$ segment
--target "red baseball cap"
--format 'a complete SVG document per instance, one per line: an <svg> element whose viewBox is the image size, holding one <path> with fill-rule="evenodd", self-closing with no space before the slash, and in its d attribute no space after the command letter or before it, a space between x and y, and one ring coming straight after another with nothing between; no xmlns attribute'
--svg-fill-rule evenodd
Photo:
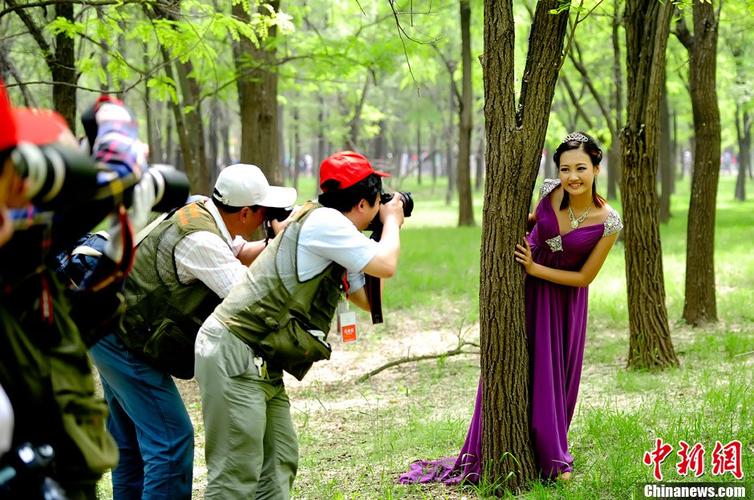
<svg viewBox="0 0 754 500"><path fill-rule="evenodd" d="M326 182L330 180L334 180L339 182L338 189L344 189L349 187L364 179L371 174L375 174L381 177L390 177L389 173L374 170L367 158L360 154L352 151L342 151L334 154L322 161L320 168L320 188Z"/></svg>
<svg viewBox="0 0 754 500"><path fill-rule="evenodd" d="M59 141L64 138L68 140L75 139L62 116L52 110L21 108L12 108L4 84L0 79L0 126L0 150L14 147L21 142L26 142L38 145L44 145Z"/></svg>

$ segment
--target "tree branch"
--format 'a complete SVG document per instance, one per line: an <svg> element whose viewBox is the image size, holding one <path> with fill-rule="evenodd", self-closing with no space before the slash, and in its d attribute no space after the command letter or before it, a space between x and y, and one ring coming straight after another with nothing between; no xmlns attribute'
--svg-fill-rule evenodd
<svg viewBox="0 0 754 500"><path fill-rule="evenodd" d="M574 40L574 46L579 57L578 59L574 56L572 52L569 52L569 56L574 66L581 75L583 80L596 102L610 130L612 136L615 136L615 130L613 130L613 126L608 108L605 106L604 101L598 92L589 76L588 72L581 59L581 50L577 41Z"/></svg>
<svg viewBox="0 0 754 500"><path fill-rule="evenodd" d="M694 36L690 32L687 26L682 12L676 8L676 11L679 15L678 21L676 23L676 28L673 32L676 37L680 42L687 50L691 50L694 42Z"/></svg>
<svg viewBox="0 0 754 500"><path fill-rule="evenodd" d="M452 356L466 354L480 354L475 351L467 351L462 348L465 346L473 346L478 348L480 345L469 342L462 342L456 349L450 350L443 353L417 356L408 356L391 361L363 375L356 379L356 383L362 383L374 376L385 370L402 364L425 360L442 358Z"/></svg>
<svg viewBox="0 0 754 500"><path fill-rule="evenodd" d="M29 30L31 35L37 43L42 52L48 66L48 67L52 68L56 61L52 48L43 36L40 28L36 24L26 10L20 8L16 1L17 0L6 0L6 3L12 7L18 9L17 13L19 17Z"/></svg>
<svg viewBox="0 0 754 500"><path fill-rule="evenodd" d="M153 0L72 0L46 0L34 2L28 2L21 5L17 4L14 0L7 0L6 3L11 6L0 11L0 20L4 16L14 11L37 7L44 7L59 4L72 4L96 7L98 6L132 4L132 3L147 4L153 3Z"/></svg>
<svg viewBox="0 0 754 500"><path fill-rule="evenodd" d="M446 58L444 54L440 50L435 43L431 43L430 45L437 53L445 65L448 71L453 90L457 103L461 104L461 94L458 88L457 82L454 77L455 63Z"/></svg>
<svg viewBox="0 0 754 500"><path fill-rule="evenodd" d="M560 79L577 113L584 121L588 129L592 129L593 125L587 114L584 111L580 101L575 94L569 80L565 74L561 74Z"/></svg>

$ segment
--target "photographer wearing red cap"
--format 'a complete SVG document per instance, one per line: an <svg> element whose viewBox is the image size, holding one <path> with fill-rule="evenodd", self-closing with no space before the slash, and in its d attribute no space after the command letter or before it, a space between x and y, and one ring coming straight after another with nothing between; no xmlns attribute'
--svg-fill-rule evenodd
<svg viewBox="0 0 754 500"><path fill-rule="evenodd" d="M96 499L96 483L105 471L115 466L118 458L117 447L105 427L106 405L96 393L85 344L78 326L71 317L71 303L57 274L55 256L114 211L122 214L121 220L126 223L124 191L139 181L141 172L130 146L135 143L135 137L126 132L118 155L108 154L98 163L78 148L78 144L62 118L53 111L11 107L4 86L0 81L0 201L2 236L0 254L0 380L15 413L11 449L0 461L0 494L15 498L60 498L59 493L70 499ZM65 493L50 490L57 481Z"/></svg>
<svg viewBox="0 0 754 500"><path fill-rule="evenodd" d="M200 387L205 428L205 447L208 476L206 499L288 498L297 471L298 443L290 414L290 404L283 382L283 370L301 380L315 361L329 359L331 350L326 339L341 296L369 311L364 285L364 273L379 277L391 277L396 271L400 248L399 230L404 218L402 197L396 196L387 204L381 205L382 178L388 174L375 171L364 156L353 152L340 152L324 160L320 169L320 185L323 191L318 203L309 202L298 211L287 226L256 259L239 283L203 324L196 341L196 378ZM384 226L381 241L371 240L361 232L378 216Z"/></svg>

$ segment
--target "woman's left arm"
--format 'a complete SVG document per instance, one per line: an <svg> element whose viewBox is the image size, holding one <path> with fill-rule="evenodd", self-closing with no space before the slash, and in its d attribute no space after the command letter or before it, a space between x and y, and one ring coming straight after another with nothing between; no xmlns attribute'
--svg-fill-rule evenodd
<svg viewBox="0 0 754 500"><path fill-rule="evenodd" d="M609 252L617 239L617 232L602 238L594 248L580 270L576 271L567 271L549 267L533 262L528 241L524 238L525 247L519 244L516 245L515 258L524 268L529 275L558 284L576 287L586 287L593 281L604 263Z"/></svg>

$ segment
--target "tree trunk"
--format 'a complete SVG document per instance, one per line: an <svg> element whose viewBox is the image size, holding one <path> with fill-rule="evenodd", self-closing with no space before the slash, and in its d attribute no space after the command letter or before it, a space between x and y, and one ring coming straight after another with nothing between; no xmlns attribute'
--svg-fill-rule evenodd
<svg viewBox="0 0 754 500"><path fill-rule="evenodd" d="M736 111L735 115L737 138L739 149L738 171L735 189L735 199L742 201L746 200L745 186L746 184L746 174L749 169L751 153L751 134L752 116L745 110L741 110L740 105L736 104Z"/></svg>
<svg viewBox="0 0 754 500"><path fill-rule="evenodd" d="M158 128L156 125L156 117L158 113L153 109L154 103L151 97L151 90L145 79L144 90L144 98L145 118L147 133L147 138L149 149L149 154L148 159L149 163L162 163L162 149L159 136L157 133ZM146 54L146 46L145 48L144 63L147 68L149 60Z"/></svg>
<svg viewBox="0 0 754 500"><path fill-rule="evenodd" d="M418 122L417 125L417 185L421 186L422 178L422 152L421 129L421 122Z"/></svg>
<svg viewBox="0 0 754 500"><path fill-rule="evenodd" d="M174 139L173 128L174 114L170 115L174 107L171 102L169 105L164 107L165 115L165 121L166 125L165 130L165 157L164 161L184 171L185 171L185 167L179 163L173 153L174 151L174 147L173 143ZM166 66L166 74L169 67L170 66Z"/></svg>
<svg viewBox="0 0 754 500"><path fill-rule="evenodd" d="M449 98L449 113L448 126L446 130L447 141L446 146L446 171L448 183L447 186L445 204L450 205L453 199L456 183L454 172L456 169L453 167L454 163L452 142L453 142L456 101L456 94L455 83L453 79L454 66L452 62L449 65L449 87L450 91Z"/></svg>
<svg viewBox="0 0 754 500"><path fill-rule="evenodd" d="M436 148L437 140L436 136L433 132L431 135L430 150L431 151L430 155L432 183L431 194L434 195L434 191L437 179L437 153Z"/></svg>
<svg viewBox="0 0 754 500"><path fill-rule="evenodd" d="M288 179L288 171L286 167L285 129L284 128L285 124L284 115L285 117L285 112L283 104L277 104L277 131L276 136L278 143L278 147L279 157L277 163L280 174L280 179L284 184Z"/></svg>
<svg viewBox="0 0 754 500"><path fill-rule="evenodd" d="M356 105L353 116L349 122L349 135L347 141L348 149L355 151L359 150L359 143L362 119L361 119L363 110L368 92L370 79L370 73L367 72L361 94L359 100Z"/></svg>
<svg viewBox="0 0 754 500"><path fill-rule="evenodd" d="M275 68L275 48L276 26L269 26L267 38L260 42L261 46L257 47L247 37L242 37L239 42L233 44L234 58L238 77L237 84L241 125L241 162L257 165L264 173L270 184L281 184L280 175L277 130L277 95L278 77ZM232 14L239 19L250 22L251 16L244 6L243 1L232 6ZM280 4L279 0L271 0L265 4L277 12ZM260 7L260 13L267 12L265 7Z"/></svg>
<svg viewBox="0 0 754 500"><path fill-rule="evenodd" d="M672 118L671 155L670 184L670 193L675 194L676 173L678 168L678 164L679 156L678 151L679 147L678 143L677 120L677 114L674 108L672 111Z"/></svg>
<svg viewBox="0 0 754 500"><path fill-rule="evenodd" d="M660 142L659 159L660 181L660 192L659 219L661 223L667 223L671 217L670 208L671 178L672 163L671 165L671 130L669 106L667 92L667 85L663 81L663 86L660 107Z"/></svg>
<svg viewBox="0 0 754 500"><path fill-rule="evenodd" d="M210 98L210 113L208 127L208 136L207 136L209 148L208 160L209 174L209 181L211 186L214 186L218 174L219 154L219 105L217 97L215 96Z"/></svg>
<svg viewBox="0 0 754 500"><path fill-rule="evenodd" d="M319 109L317 125L317 158L315 161L312 169L312 173L315 180L315 185L314 196L316 197L320 191L319 186L319 167L321 163L327 155L327 149L325 133L324 129L326 116L325 113L325 104L321 93L319 96Z"/></svg>
<svg viewBox="0 0 754 500"><path fill-rule="evenodd" d="M480 281L480 324L483 409L482 434L483 471L490 474L487 484L499 484L514 491L524 488L536 475L529 437L529 365L524 307L524 282L520 266L511 257L512 251L525 233L531 195L537 175L561 59L568 17L567 10L554 15L549 12L560 5L559 0L544 0L537 2L529 39L529 46L518 105L515 101L514 80L514 26L512 1L485 0L484 58L485 118L487 152Z"/></svg>
<svg viewBox="0 0 754 500"><path fill-rule="evenodd" d="M613 51L613 63L612 67L613 83L611 87L611 104L614 120L612 128L617 132L612 136L611 146L608 155L607 188L607 197L611 200L617 198L617 186L620 182L622 159L620 151L620 138L618 132L623 127L622 118L623 103L622 88L623 79L622 70L622 63L619 38L619 29L623 18L620 14L621 0L615 0L614 4L611 35Z"/></svg>
<svg viewBox="0 0 754 500"><path fill-rule="evenodd" d="M222 155L221 168L231 165L233 162L233 154L230 145L230 132L229 113L226 107L220 107L219 127L220 141L222 148Z"/></svg>
<svg viewBox="0 0 754 500"><path fill-rule="evenodd" d="M373 159L384 159L386 156L386 148L385 139L387 123L385 119L381 119L378 124L379 130L377 135L374 140Z"/></svg>
<svg viewBox="0 0 754 500"><path fill-rule="evenodd" d="M480 132L480 137L478 145L477 156L476 170L475 179L475 191L480 191L482 187L484 178L485 162L485 154L484 150L485 146L484 134Z"/></svg>
<svg viewBox="0 0 754 500"><path fill-rule="evenodd" d="M716 200L720 169L721 137L720 115L716 91L716 68L718 24L712 4L699 1L693 3L694 31L692 41L689 46L690 90L694 121L695 148L687 231L687 249L685 291L683 318L688 324L697 325L717 320L714 261L714 251Z"/></svg>
<svg viewBox="0 0 754 500"><path fill-rule="evenodd" d="M627 0L626 9L627 95L627 122L622 134L623 158L621 184L621 194L624 216L625 252L630 334L628 361L628 367L651 369L677 365L678 361L671 341L666 309L661 245L659 232L657 191L655 187L657 171L657 146L660 97L665 68L665 51L673 5L669 2L662 3L655 0Z"/></svg>
<svg viewBox="0 0 754 500"><path fill-rule="evenodd" d="M293 128L293 146L291 150L291 158L293 170L293 187L298 190L298 182L300 170L299 167L299 160L301 156L300 149L300 133L299 110L298 106L293 102L292 114Z"/></svg>
<svg viewBox="0 0 754 500"><path fill-rule="evenodd" d="M65 118L71 130L75 133L76 129L76 88L77 76L75 66L75 40L62 31L56 35L56 39L54 63L50 67L52 79L54 83L52 92L53 108ZM61 3L55 5L55 17L62 17L73 23L74 19L74 7L72 3Z"/></svg>
<svg viewBox="0 0 754 500"><path fill-rule="evenodd" d="M181 159L187 173L193 193L210 194L210 184L210 175L207 167L203 118L200 96L200 88L198 82L190 76L194 70L193 65L190 60L184 62L174 61L177 80L180 90L181 99L180 104L171 102L181 149ZM152 5L155 18L176 21L180 18L180 0L164 0ZM171 57L169 53L169 47L163 45L161 49L165 65L165 71L168 77L172 79L173 75Z"/></svg>
<svg viewBox="0 0 754 500"><path fill-rule="evenodd" d="M472 203L471 178L470 180L471 135L473 126L472 112L473 102L473 92L471 78L470 19L471 15L471 8L469 0L460 0L460 17L462 52L461 56L462 64L462 96L459 111L459 150L457 183L458 181L459 209L458 226L471 226L475 225Z"/></svg>

